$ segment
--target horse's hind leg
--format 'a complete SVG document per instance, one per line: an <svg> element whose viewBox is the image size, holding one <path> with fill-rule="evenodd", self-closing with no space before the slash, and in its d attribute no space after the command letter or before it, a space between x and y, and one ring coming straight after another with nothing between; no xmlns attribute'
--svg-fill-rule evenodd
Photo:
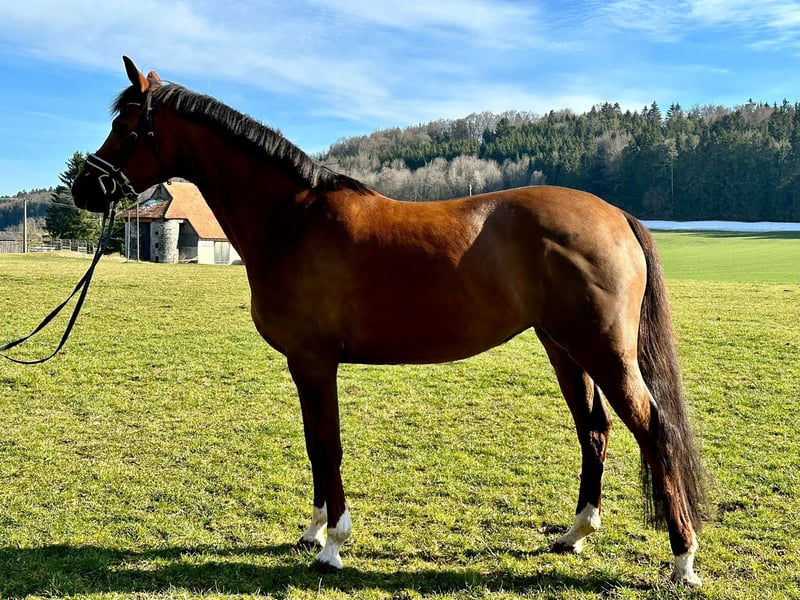
<svg viewBox="0 0 800 600"><path fill-rule="evenodd" d="M702 584L693 569L694 557L698 544L687 497L680 462L686 458L681 456L682 448L668 431L676 429L668 413L656 404L642 376L638 365L635 361L618 356L589 368L614 410L632 432L641 450L642 457L650 471L650 483L645 486L652 488L651 492L656 511L663 511L663 518L666 523L674 559L673 580L697 586Z"/></svg>
<svg viewBox="0 0 800 600"><path fill-rule="evenodd" d="M575 521L569 531L554 542L553 551L580 553L585 538L600 527L600 515L603 471L611 425L609 414L592 379L577 363L544 332L537 330L538 335L546 350L551 363L554 367L559 384L573 417L582 453L581 477Z"/></svg>

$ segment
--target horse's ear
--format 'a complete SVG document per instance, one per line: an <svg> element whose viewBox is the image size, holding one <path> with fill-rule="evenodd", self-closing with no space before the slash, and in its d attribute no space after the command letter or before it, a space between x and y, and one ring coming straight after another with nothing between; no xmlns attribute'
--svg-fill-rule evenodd
<svg viewBox="0 0 800 600"><path fill-rule="evenodd" d="M148 80L149 84L156 87L160 87L163 83L159 76L156 72L151 70L147 75L146 79Z"/></svg>
<svg viewBox="0 0 800 600"><path fill-rule="evenodd" d="M129 80L135 86L139 88L142 93L146 93L149 88L149 83L147 79L137 68L131 59L126 56L123 56L123 60Z"/></svg>

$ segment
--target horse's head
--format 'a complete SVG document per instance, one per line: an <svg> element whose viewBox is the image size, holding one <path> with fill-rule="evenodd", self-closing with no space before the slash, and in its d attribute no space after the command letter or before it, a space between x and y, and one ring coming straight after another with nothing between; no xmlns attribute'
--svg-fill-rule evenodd
<svg viewBox="0 0 800 600"><path fill-rule="evenodd" d="M153 97L154 92L162 86L162 81L153 70L145 77L128 57L123 57L127 74L132 85L121 93L114 107L115 114L110 134L97 152L89 155L83 168L73 183L72 195L77 207L96 212L103 212L113 203L124 198L134 198L137 191L141 191L154 184L166 180L169 176L164 166L160 140L156 139L154 124L155 103Z"/></svg>

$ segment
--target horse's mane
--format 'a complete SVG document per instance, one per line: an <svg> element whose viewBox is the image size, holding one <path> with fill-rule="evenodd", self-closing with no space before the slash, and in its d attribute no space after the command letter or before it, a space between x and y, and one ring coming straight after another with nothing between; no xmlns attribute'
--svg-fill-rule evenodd
<svg viewBox="0 0 800 600"><path fill-rule="evenodd" d="M259 122L251 117L229 107L212 97L194 92L182 86L174 84L165 84L150 92L154 107L162 104L174 110L180 115L207 125L239 142L243 142L250 147L263 152L269 157L287 164L305 181L313 188L332 191L342 189L351 189L361 193L367 192L368 188L357 180L334 171L317 163L279 132ZM127 105L133 103L142 103L145 95L132 86L122 92L111 105L112 113L119 113Z"/></svg>

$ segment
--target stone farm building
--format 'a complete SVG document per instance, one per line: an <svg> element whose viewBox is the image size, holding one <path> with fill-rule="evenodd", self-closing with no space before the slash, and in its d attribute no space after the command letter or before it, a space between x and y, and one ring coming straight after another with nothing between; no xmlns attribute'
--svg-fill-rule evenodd
<svg viewBox="0 0 800 600"><path fill-rule="evenodd" d="M125 242L124 255L130 259L139 259L145 261L172 263L183 262L194 262L204 264L228 264L241 263L241 259L226 237L221 227L197 188L189 182L173 182L154 186L140 194L138 206L122 212L116 218L125 222Z"/></svg>

